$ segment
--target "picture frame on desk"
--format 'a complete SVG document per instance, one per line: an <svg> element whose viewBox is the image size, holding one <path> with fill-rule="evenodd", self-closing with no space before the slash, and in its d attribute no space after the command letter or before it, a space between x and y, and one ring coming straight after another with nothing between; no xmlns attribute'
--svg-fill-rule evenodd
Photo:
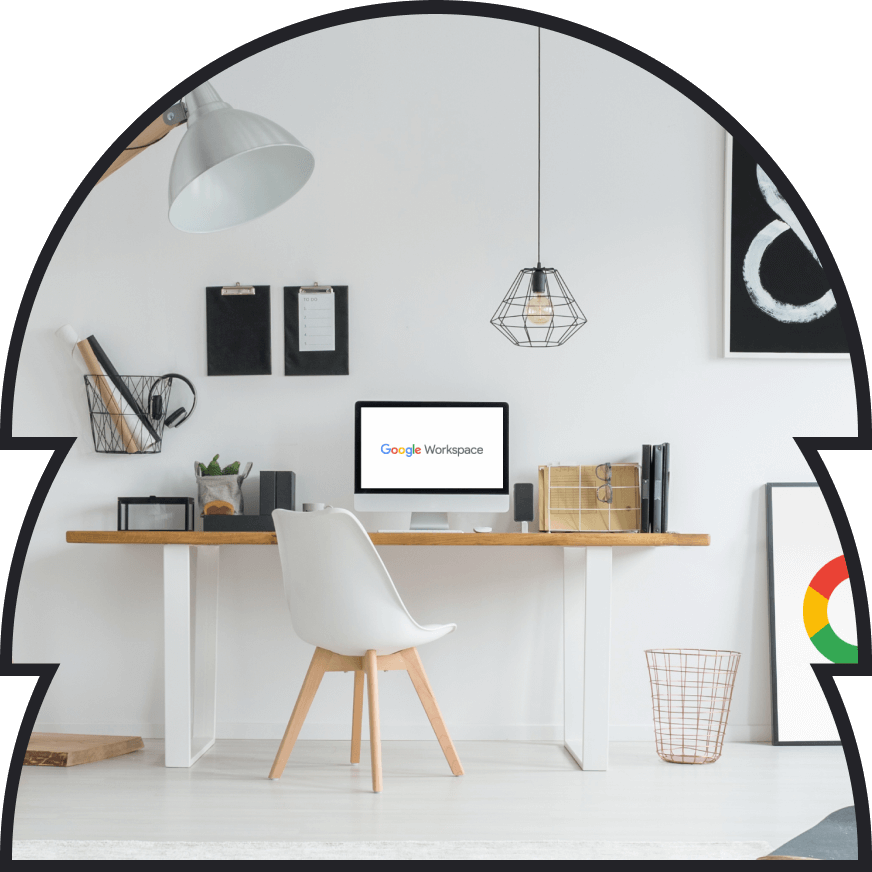
<svg viewBox="0 0 872 872"><path fill-rule="evenodd" d="M162 531L194 531L194 499L190 497L164 497L150 496L148 497L119 497L117 503L117 531L137 530L153 532ZM134 515L142 511L144 520L154 522L162 519L166 523L157 527L143 527L139 518L135 517L131 527L130 512L131 507L141 507L138 511L134 508ZM176 515L175 524L169 519L172 514Z"/></svg>

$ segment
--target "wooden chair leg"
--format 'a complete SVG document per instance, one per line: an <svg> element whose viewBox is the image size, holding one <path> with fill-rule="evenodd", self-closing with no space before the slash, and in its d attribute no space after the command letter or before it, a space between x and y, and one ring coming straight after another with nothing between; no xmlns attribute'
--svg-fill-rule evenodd
<svg viewBox="0 0 872 872"><path fill-rule="evenodd" d="M360 761L363 710L364 680L365 676L363 671L355 671L354 676L353 708L352 723L351 756L350 762L357 765Z"/></svg>
<svg viewBox="0 0 872 872"><path fill-rule="evenodd" d="M379 720L378 697L377 661L375 649L369 649L364 656L363 661L367 681L371 755L373 791L377 793L382 791L381 753Z"/></svg>
<svg viewBox="0 0 872 872"><path fill-rule="evenodd" d="M456 776L465 774L443 719L416 648L409 648L401 652L412 682L437 738L452 772Z"/></svg>
<svg viewBox="0 0 872 872"><path fill-rule="evenodd" d="M282 740L269 775L269 779L277 779L281 777L288 759L332 655L331 651L318 647L315 651Z"/></svg>

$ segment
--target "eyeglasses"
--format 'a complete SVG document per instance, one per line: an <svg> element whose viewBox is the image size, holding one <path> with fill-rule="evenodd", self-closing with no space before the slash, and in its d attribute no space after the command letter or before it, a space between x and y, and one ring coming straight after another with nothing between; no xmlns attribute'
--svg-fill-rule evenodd
<svg viewBox="0 0 872 872"><path fill-rule="evenodd" d="M611 463L599 464L595 469L595 473L598 479L607 483L598 487L596 491L598 499L603 502L611 504L613 497L611 482Z"/></svg>

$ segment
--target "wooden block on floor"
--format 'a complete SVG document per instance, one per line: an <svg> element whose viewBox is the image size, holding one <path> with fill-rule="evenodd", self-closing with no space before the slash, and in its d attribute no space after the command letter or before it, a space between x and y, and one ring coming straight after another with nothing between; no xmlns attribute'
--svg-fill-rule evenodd
<svg viewBox="0 0 872 872"><path fill-rule="evenodd" d="M97 761L126 754L144 748L142 737L45 733L33 732L30 738L24 760L24 765L65 767Z"/></svg>

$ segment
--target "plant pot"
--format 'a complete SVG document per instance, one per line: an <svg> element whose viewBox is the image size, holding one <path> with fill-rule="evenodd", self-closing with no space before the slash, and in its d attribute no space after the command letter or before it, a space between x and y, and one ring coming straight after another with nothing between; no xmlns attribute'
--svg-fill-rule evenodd
<svg viewBox="0 0 872 872"><path fill-rule="evenodd" d="M195 473L198 489L198 502L200 509L200 516L216 514L221 515L234 515L243 514L244 507L241 487L242 483L251 471L252 463L248 463L240 473L235 475L201 475L199 467L199 463L195 461Z"/></svg>

